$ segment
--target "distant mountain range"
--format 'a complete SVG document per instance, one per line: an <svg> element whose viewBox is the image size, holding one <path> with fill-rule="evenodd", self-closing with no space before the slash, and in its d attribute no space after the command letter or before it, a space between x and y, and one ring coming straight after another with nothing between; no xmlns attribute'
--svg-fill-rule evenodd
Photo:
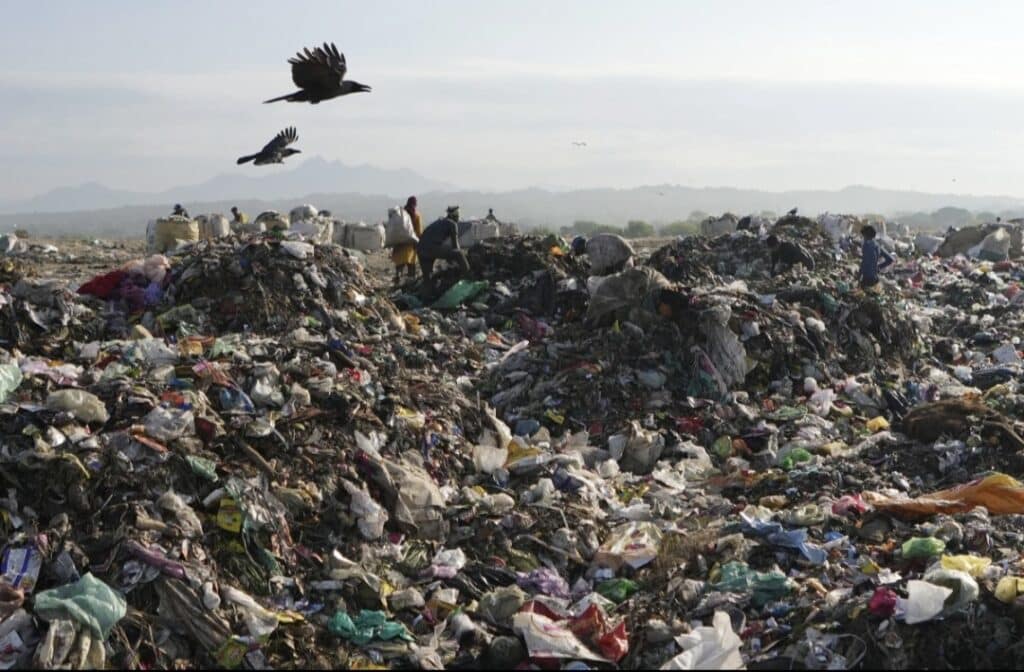
<svg viewBox="0 0 1024 672"><path fill-rule="evenodd" d="M580 220L624 226L628 220L639 219L657 225L685 219L694 211L718 214L728 211L739 215L769 211L782 214L795 206L810 217L824 211L855 214L876 213L891 217L939 210L946 207L1011 216L1024 216L1024 198L927 193L852 186L833 191L817 190L774 192L732 188L696 188L672 184L619 189L546 190L537 188L491 193L463 190L408 170L388 170L367 165L353 166L313 157L292 169L259 176L222 175L200 183L151 194L117 190L94 183L58 189L30 199L0 204L0 232L18 227L46 235L116 236L135 231L141 236L147 220L170 213L172 204L182 202L192 214L228 211L233 204L252 214L269 209L287 211L299 203L311 203L345 220L383 221L388 207L401 203L408 194L417 194L426 220L442 215L447 205L460 204L464 217L484 215L490 207L501 220L517 222L525 227L541 226L555 228Z"/></svg>
<svg viewBox="0 0 1024 672"><path fill-rule="evenodd" d="M238 174L223 174L197 184L181 186L155 193L146 193L114 189L92 182L73 187L61 187L28 199L0 202L0 213L52 213L107 209L129 206L182 203L191 208L190 203L217 201L225 198L240 199L250 198L277 199L318 192L333 192L379 194L397 197L428 191L452 189L452 185L426 178L408 169L389 170L367 165L352 166L314 156L292 169L253 176Z"/></svg>

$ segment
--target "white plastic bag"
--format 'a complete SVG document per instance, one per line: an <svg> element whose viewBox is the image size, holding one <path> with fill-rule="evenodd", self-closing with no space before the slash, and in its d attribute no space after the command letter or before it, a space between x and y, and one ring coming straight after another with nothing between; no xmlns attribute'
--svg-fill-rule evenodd
<svg viewBox="0 0 1024 672"><path fill-rule="evenodd" d="M715 611L711 626L702 626L689 633L676 637L676 643L683 649L681 653L663 665L661 670L693 670L702 669L733 670L746 669L739 651L741 640L733 630L729 616L724 611Z"/></svg>
<svg viewBox="0 0 1024 672"><path fill-rule="evenodd" d="M405 209L397 206L388 209L388 218L385 229L385 247L394 247L398 245L413 243L417 243L419 239L416 235L411 217Z"/></svg>

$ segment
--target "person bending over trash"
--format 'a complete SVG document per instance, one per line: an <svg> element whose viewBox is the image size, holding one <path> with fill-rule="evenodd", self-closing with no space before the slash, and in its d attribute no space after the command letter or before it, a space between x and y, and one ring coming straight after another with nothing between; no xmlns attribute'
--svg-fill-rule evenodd
<svg viewBox="0 0 1024 672"><path fill-rule="evenodd" d="M179 216L189 218L189 213L185 210L181 204L175 204L174 209L172 215L175 216Z"/></svg>
<svg viewBox="0 0 1024 672"><path fill-rule="evenodd" d="M894 258L879 245L876 239L877 233L873 226L868 225L863 227L861 233L864 239L862 245L862 258L858 276L860 287L864 289L869 289L879 285L879 273L894 263ZM883 259L882 263L878 263L880 255Z"/></svg>
<svg viewBox="0 0 1024 672"><path fill-rule="evenodd" d="M780 241L776 235L770 235L767 240L767 245L771 253L771 276L775 275L777 265L782 264L786 270L795 265L800 264L810 271L814 270L815 264L812 256L801 246L790 241Z"/></svg>
<svg viewBox="0 0 1024 672"><path fill-rule="evenodd" d="M391 254L392 262L395 266L395 275L394 279L396 283L400 280L401 270L406 267L409 278L413 278L415 274L416 256L416 243L406 243L395 246ZM418 238L422 235L422 221L421 216L417 209L417 200L416 196L410 196L404 208L411 218L414 232Z"/></svg>
<svg viewBox="0 0 1024 672"><path fill-rule="evenodd" d="M425 229L416 247L416 253L419 259L424 280L430 282L435 261L441 259L455 263L463 275L469 271L469 264L465 254L460 248L458 240L459 234L458 230L459 210L458 206L452 206L447 209L446 217L436 220Z"/></svg>

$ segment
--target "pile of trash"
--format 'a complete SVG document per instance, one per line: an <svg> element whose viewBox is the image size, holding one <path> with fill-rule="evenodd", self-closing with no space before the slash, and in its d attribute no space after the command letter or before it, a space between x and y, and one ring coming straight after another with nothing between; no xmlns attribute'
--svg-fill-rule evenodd
<svg viewBox="0 0 1024 672"><path fill-rule="evenodd" d="M720 283L722 278L749 279L765 277L770 269L770 252L765 243L766 234L772 233L782 240L787 240L801 245L814 257L816 274L835 270L840 256L836 244L822 226L810 219L791 215L779 220L763 234L749 230L742 230L713 237L693 236L679 239L655 251L646 263L672 281L696 285L710 285Z"/></svg>
<svg viewBox="0 0 1024 672"><path fill-rule="evenodd" d="M0 516L6 540L0 552L0 655L6 667L428 668L824 669L1024 664L1017 647L1024 568L1018 553L1024 486L1012 477L1024 468L1018 287L1024 272L1017 264L927 257L901 260L881 292L863 292L851 281L859 259L816 222L790 217L771 228L814 254L817 268L770 277L764 244L750 231L678 241L622 272L599 278L557 237L508 236L485 240L469 249L470 277L440 267L435 297L416 282L396 289L372 259L279 232L217 238L111 267L78 286L52 277L0 278Z"/></svg>

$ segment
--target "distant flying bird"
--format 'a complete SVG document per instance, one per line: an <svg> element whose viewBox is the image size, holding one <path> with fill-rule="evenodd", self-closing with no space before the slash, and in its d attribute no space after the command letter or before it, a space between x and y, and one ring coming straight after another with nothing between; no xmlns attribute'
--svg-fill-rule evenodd
<svg viewBox="0 0 1024 672"><path fill-rule="evenodd" d="M794 208L789 211L788 210L787 216L796 216L798 209L799 208L795 207Z"/></svg>
<svg viewBox="0 0 1024 672"><path fill-rule="evenodd" d="M323 47L318 47L312 53L307 47L290 60L293 81L301 90L265 101L267 103L285 100L289 102L307 102L314 104L351 93L371 91L371 87L354 81L345 81L344 77L347 71L346 59L333 43L329 45L325 43Z"/></svg>
<svg viewBox="0 0 1024 672"><path fill-rule="evenodd" d="M257 165L278 164L283 163L284 158L301 152L301 150L288 148L289 145L297 141L298 137L295 127L288 127L280 132L269 142L263 148L259 153L241 157L236 162L240 165L252 161Z"/></svg>
<svg viewBox="0 0 1024 672"><path fill-rule="evenodd" d="M579 147L583 147L587 146L587 143L582 141L574 141L571 143L575 146Z"/></svg>

